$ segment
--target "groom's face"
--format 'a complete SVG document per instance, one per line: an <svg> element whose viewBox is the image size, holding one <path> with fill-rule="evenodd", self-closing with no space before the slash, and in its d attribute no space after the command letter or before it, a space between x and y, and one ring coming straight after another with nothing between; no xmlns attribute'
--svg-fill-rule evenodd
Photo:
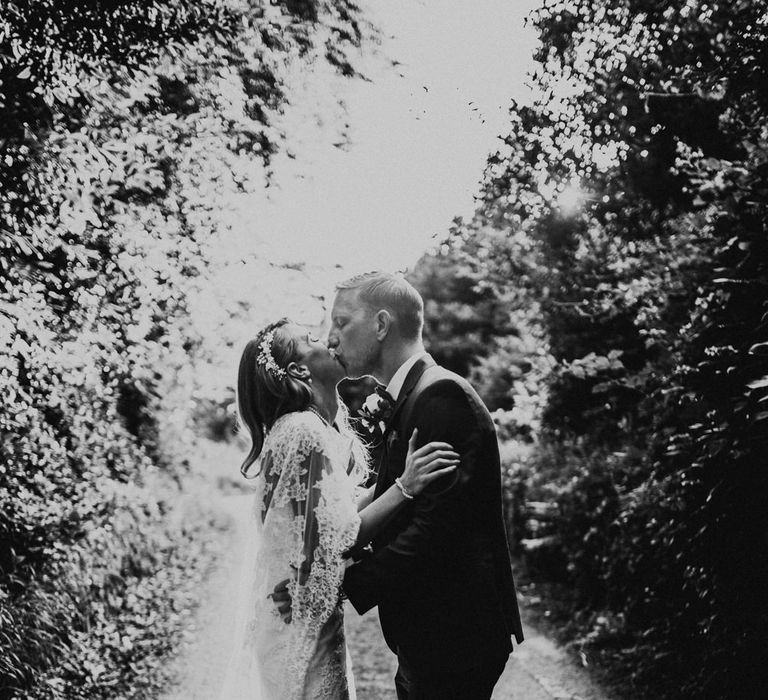
<svg viewBox="0 0 768 700"><path fill-rule="evenodd" d="M368 375L373 373L380 351L380 345L376 336L376 320L374 311L359 300L359 290L340 290L336 296L331 315L331 326L328 338L328 346L343 367L348 377L356 378Z"/></svg>

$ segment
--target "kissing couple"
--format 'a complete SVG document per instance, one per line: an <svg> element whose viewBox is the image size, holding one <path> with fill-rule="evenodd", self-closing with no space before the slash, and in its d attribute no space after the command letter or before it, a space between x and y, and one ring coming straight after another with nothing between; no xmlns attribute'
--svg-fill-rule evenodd
<svg viewBox="0 0 768 700"><path fill-rule="evenodd" d="M399 275L372 271L337 285L327 344L285 318L269 325L247 344L241 357L237 386L238 416L251 435L251 447L242 468L257 475L252 539L256 544L242 617L243 625L221 694L222 700L350 700L356 697L343 623L343 598L361 615L377 606L384 638L399 662L395 682L398 700L488 700L512 650L512 636L519 644L523 638L503 518L499 450L493 422L485 405L465 379L439 366L425 351L422 339L424 304L417 290ZM380 392L379 415L387 416L378 463L372 466L368 448L353 431L336 386L344 378L372 376L387 389ZM376 471L375 484L366 488L371 471Z"/></svg>

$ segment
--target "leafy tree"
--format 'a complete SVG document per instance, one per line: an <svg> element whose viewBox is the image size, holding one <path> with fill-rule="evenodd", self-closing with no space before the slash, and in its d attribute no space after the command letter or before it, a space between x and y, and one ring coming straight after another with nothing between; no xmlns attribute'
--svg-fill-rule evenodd
<svg viewBox="0 0 768 700"><path fill-rule="evenodd" d="M525 317L527 310L521 307L514 294L489 276L485 264L496 233L488 228L468 236L462 232L461 222L457 221L454 230L439 248L423 256L409 274L409 280L421 293L425 301L425 338L428 349L440 364L465 377L470 377L491 409L509 410L514 403L513 384L531 370L531 356L536 353L535 342L528 334Z"/></svg>
<svg viewBox="0 0 768 700"><path fill-rule="evenodd" d="M766 517L767 473L762 465L766 442L768 270L765 207L766 97L762 88L766 69L765 2L690 1L676 5L646 0L550 0L532 18L541 39L533 81L537 97L531 106L514 108L505 147L489 160L481 209L465 236L489 224L506 237L482 240L490 278L503 280L506 260L516 260L523 272L508 276L507 289L534 301L557 366L547 379L548 398L539 445L530 462L532 491L557 503L555 568L549 551L546 571L572 584L584 643L625 659L628 683L643 697L759 697L765 684L764 630L768 622Z"/></svg>
<svg viewBox="0 0 768 700"><path fill-rule="evenodd" d="M181 626L178 611L189 605L185 580L200 574L206 554L200 544L211 517L202 513L193 526L179 527L178 494L194 445L187 414L196 379L190 365L200 340L188 314L188 297L204 279L227 197L262 185L256 165L266 166L282 138L272 119L288 97L281 76L285 61L326 59L344 73L344 49L360 41L361 31L352 6L344 2L260 4L174 1L162 2L7 2L0 14L0 248L0 562L0 697L120 697L157 694L157 660L170 650Z"/></svg>

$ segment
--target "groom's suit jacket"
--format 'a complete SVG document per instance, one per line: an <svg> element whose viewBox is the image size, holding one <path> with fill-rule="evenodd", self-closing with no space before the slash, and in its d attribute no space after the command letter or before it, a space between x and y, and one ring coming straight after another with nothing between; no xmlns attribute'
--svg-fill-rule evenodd
<svg viewBox="0 0 768 700"><path fill-rule="evenodd" d="M461 456L460 465L455 473L442 477L395 515L373 542L373 555L346 569L343 590L360 615L377 605L387 645L425 675L471 669L490 658L509 653L513 634L519 644L523 638L502 512L500 463L497 439L490 413L472 387L461 377L437 365L430 356L419 360L408 373L388 424L374 498L384 493L403 472L410 435L418 427L418 447L430 441L448 441Z"/></svg>

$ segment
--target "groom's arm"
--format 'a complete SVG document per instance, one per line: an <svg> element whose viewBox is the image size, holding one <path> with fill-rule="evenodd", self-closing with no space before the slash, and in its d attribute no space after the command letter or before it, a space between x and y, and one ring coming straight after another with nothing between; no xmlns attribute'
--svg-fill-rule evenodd
<svg viewBox="0 0 768 700"><path fill-rule="evenodd" d="M387 598L397 599L411 591L414 583L420 579L428 581L431 564L450 553L451 546L465 529L466 519L461 515L473 506L463 498L466 486L478 464L478 453L482 440L477 417L463 389L452 380L443 380L429 387L416 400L413 413L419 446L432 441L450 442L462 458L456 474L442 478L415 499L411 522L387 545L378 550L366 560L348 568L345 574L344 591L357 611L362 614Z"/></svg>

